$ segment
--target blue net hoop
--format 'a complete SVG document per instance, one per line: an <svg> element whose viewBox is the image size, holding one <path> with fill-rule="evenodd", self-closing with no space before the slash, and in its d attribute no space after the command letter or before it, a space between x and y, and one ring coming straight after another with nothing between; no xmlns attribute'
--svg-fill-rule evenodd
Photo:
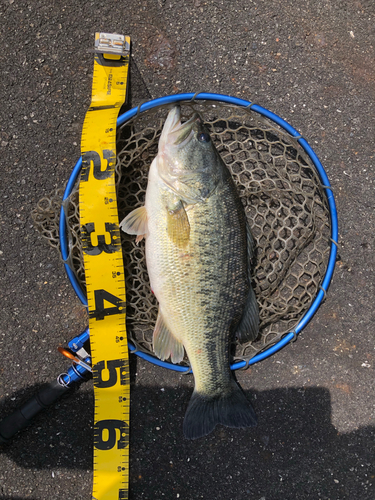
<svg viewBox="0 0 375 500"><path fill-rule="evenodd" d="M328 177L317 155L302 135L287 122L274 113L252 102L231 96L203 92L201 93L185 93L167 96L148 101L120 115L117 120L117 127L124 124L136 115L155 108L176 103L194 101L215 101L231 105L249 108L253 111L277 124L295 139L304 150L311 160L319 176L327 198L331 224L331 239L329 258L326 271L318 292L314 300L295 328L272 346L257 354L249 360L238 361L231 364L231 370L244 369L272 355L294 340L315 314L326 295L329 286L333 275L336 260L338 241L338 221L335 200ZM67 264L69 252L67 233L67 221L63 206L61 206L59 226L59 235L61 252L66 272L72 286L83 305L87 306L87 298L71 268ZM185 373L191 373L191 367L176 365L166 361L162 361L152 355L139 350L132 342L128 342L129 350L141 358L156 365L175 371ZM80 158L75 165L69 179L63 195L63 202L69 197L76 183L82 167L82 159Z"/></svg>

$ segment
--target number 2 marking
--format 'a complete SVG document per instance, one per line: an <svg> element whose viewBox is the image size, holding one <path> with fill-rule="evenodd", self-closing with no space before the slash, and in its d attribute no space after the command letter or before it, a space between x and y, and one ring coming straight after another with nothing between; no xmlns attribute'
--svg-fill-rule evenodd
<svg viewBox="0 0 375 500"><path fill-rule="evenodd" d="M90 151L82 153L82 160L81 181L88 181L91 165L93 163L93 174L96 180L103 180L109 178L113 173L115 165L116 159L114 151L110 150L103 150L103 159L107 162L107 166L105 170L101 170L102 163L100 155L95 151Z"/></svg>

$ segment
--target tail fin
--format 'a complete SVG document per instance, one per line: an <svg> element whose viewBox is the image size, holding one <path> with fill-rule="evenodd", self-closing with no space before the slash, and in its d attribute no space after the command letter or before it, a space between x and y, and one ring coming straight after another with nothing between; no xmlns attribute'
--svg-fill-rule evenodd
<svg viewBox="0 0 375 500"><path fill-rule="evenodd" d="M221 424L225 426L239 428L253 427L257 425L257 417L250 403L246 398L239 386L233 380L231 386L231 390L227 393L210 398L206 396L194 391L186 412L183 425L184 436L188 439L196 439L204 436L212 432L217 424Z"/></svg>

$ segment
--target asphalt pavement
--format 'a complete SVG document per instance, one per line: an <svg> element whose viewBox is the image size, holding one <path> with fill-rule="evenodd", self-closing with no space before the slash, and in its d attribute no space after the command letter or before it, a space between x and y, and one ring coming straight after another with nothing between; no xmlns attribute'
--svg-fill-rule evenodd
<svg viewBox="0 0 375 500"><path fill-rule="evenodd" d="M130 499L311 500L374 500L375 494L374 408L375 404L374 283L375 177L374 173L375 7L369 0L261 1L189 0L100 1L2 0L0 7L1 55L0 158L0 419L19 406L37 390L67 368L66 360L56 351L86 326L86 314L66 277L60 256L37 234L30 215L40 198L64 184L80 154L80 131L90 99L93 62L91 50L96 30L130 35L132 42L130 104L175 93L204 91L235 96L256 102L287 120L308 140L324 165L332 185L338 209L340 235L336 270L325 302L295 342L269 358L235 375L258 413L259 425L256 429L236 430L218 427L210 436L191 442L182 438L182 420L193 386L193 377L174 373L131 356ZM39 416L33 424L0 449L0 500L91 499L93 400L92 382L88 382Z"/></svg>

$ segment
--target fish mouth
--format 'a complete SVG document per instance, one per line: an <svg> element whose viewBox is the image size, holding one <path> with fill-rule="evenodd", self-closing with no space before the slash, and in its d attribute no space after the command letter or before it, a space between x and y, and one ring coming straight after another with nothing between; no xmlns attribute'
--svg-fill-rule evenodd
<svg viewBox="0 0 375 500"><path fill-rule="evenodd" d="M182 146L189 142L190 137L193 133L193 129L196 122L200 120L199 114L195 113L193 115L190 119L183 123L181 121L181 111L180 106L174 106L169 113L163 128L159 143L159 149L164 150L165 146L171 147L172 146Z"/></svg>

